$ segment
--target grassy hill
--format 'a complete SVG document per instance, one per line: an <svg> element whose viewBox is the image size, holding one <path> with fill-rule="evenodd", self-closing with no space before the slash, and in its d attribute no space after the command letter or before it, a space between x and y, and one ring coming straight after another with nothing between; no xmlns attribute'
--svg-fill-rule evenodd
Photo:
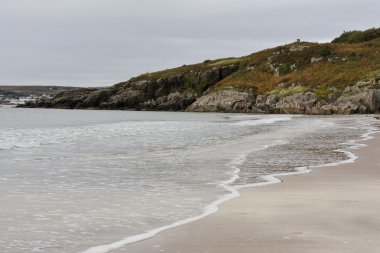
<svg viewBox="0 0 380 253"><path fill-rule="evenodd" d="M231 58L208 61L200 64L191 65L157 72L144 74L132 79L133 81L157 79L185 73L189 71L202 71L217 66L235 64L239 64L239 71L228 77L215 85L214 90L232 87L243 88L256 88L259 94L264 94L269 92L273 92L280 87L280 89L296 85L304 86L305 88L315 90L319 96L326 97L328 93L328 89L332 87L342 90L346 87L356 84L360 80L367 79L373 77L380 77L380 31L377 35L377 37L369 36L370 39L353 43L357 39L348 39L349 43L345 43L347 35L352 33L358 36L367 32L346 32L332 43L323 43L323 44L304 42L296 42L286 45L262 51L246 56L238 58Z"/></svg>

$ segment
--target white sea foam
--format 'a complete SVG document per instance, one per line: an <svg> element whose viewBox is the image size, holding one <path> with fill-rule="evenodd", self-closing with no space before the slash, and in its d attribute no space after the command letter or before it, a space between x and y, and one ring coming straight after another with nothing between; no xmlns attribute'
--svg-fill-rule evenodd
<svg viewBox="0 0 380 253"><path fill-rule="evenodd" d="M239 190L244 188L265 186L282 182L279 178L280 177L299 174L310 173L312 168L336 166L341 164L352 163L358 158L355 154L347 150L339 149L333 151L344 153L347 157L347 159L342 161L306 167L296 167L294 172L284 173L278 173L261 176L264 182L233 186L232 184L239 178L240 166L246 161L248 153L244 153L230 163L232 169L231 178L218 184L229 192L207 206L202 214L197 216L178 221L168 225L153 229L141 234L127 237L121 240L112 243L93 247L81 252L82 253L106 253L125 246L129 244L144 240L155 236L163 231L196 221L217 212L220 204L237 197L240 196ZM366 144L358 143L356 142L372 139L372 134L379 132L378 128L372 127L368 127L367 132L361 136L362 138L358 140L353 140L343 144L349 144L349 149L357 149L366 146ZM278 118L238 122L237 124L246 125L269 124L279 121L291 120L291 117L278 117ZM272 145L267 145L261 148L266 149ZM281 141L273 145L283 144Z"/></svg>
<svg viewBox="0 0 380 253"><path fill-rule="evenodd" d="M272 124L276 122L287 121L291 120L293 118L289 116L277 116L275 117L271 117L263 119L256 119L244 120L234 123L241 126L255 126L265 124Z"/></svg>
<svg viewBox="0 0 380 253"><path fill-rule="evenodd" d="M237 187L231 185L239 178L240 167L246 160L249 152L246 153L242 154L231 162L230 165L232 170L231 174L231 178L225 181L219 183L217 185L230 192L222 196L204 208L204 212L200 215L178 221L171 224L154 229L138 235L127 237L121 240L108 244L96 246L88 249L81 253L106 253L112 250L120 248L129 244L144 240L152 237L158 234L163 231L196 221L217 212L219 209L219 205L227 201L240 196L240 194ZM278 145L286 143L285 141L277 141L271 145L266 145L260 148L250 151L250 152L267 149L274 145Z"/></svg>
<svg viewBox="0 0 380 253"><path fill-rule="evenodd" d="M102 124L75 127L57 127L25 129L6 128L0 131L0 150L23 149L38 147L52 145L70 145L78 141L82 141L84 139L109 139L117 137L124 137L140 135L154 135L165 134L168 129L167 121L159 121L149 122L144 121L132 122L127 122L105 123ZM272 124L276 122L292 120L290 116L277 116L263 119L252 119L239 121L236 124L240 126L254 126L266 124ZM172 124L173 130L177 129L174 121ZM181 126L181 130L186 130L190 126L185 127ZM152 126L154 126L154 131L152 131Z"/></svg>
<svg viewBox="0 0 380 253"><path fill-rule="evenodd" d="M342 149L338 149L333 152L339 152L344 154L348 158L341 161L312 166L304 167L298 167L294 168L295 172L282 173L278 173L267 175L261 176L264 182L249 184L241 185L235 187L237 190L250 187L257 187L269 185L279 183L283 181L279 179L281 177L293 175L303 174L312 172L312 168L330 167L337 166L343 164L351 163L355 162L358 158L354 153L347 150ZM374 127L368 127L367 132L361 135L361 139L357 140L351 140L342 144L348 145L347 149L359 149L368 145L361 143L356 143L358 142L365 141L374 138L372 135L378 132L380 132L378 128ZM364 125L369 126L369 123Z"/></svg>

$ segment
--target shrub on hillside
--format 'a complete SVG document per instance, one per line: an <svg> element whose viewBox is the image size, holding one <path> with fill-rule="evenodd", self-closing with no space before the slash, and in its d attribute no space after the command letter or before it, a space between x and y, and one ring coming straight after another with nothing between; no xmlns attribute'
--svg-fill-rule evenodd
<svg viewBox="0 0 380 253"><path fill-rule="evenodd" d="M316 46L314 50L314 56L327 57L331 55L332 53L329 47L325 45L318 45L320 46Z"/></svg>
<svg viewBox="0 0 380 253"><path fill-rule="evenodd" d="M296 85L298 86L293 86L285 88L280 87L276 88L266 94L276 94L281 98L299 93L304 93L302 92L310 91L310 89L311 88L300 85Z"/></svg>
<svg viewBox="0 0 380 253"><path fill-rule="evenodd" d="M291 68L290 64L284 63L286 64L281 64L279 68L278 66L278 72L280 76L285 75L291 72Z"/></svg>
<svg viewBox="0 0 380 253"><path fill-rule="evenodd" d="M345 32L339 37L334 39L331 43L359 43L369 41L378 38L380 38L380 28L373 28L363 31L357 31L357 30Z"/></svg>

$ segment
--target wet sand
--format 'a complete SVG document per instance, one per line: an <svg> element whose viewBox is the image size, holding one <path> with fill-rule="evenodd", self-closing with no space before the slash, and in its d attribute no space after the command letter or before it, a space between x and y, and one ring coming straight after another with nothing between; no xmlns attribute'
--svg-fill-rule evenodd
<svg viewBox="0 0 380 253"><path fill-rule="evenodd" d="M356 253L361 252L371 253L380 252L380 134L376 133L373 139L361 142L369 145L358 150L352 150L359 157L355 163L343 164L332 167L325 167L314 169L312 173L282 177L284 182L278 184L261 187L242 189L240 197L222 204L219 212L201 220L165 231L154 237L111 252L146 253L154 252L209 253L273 253L346 252Z"/></svg>

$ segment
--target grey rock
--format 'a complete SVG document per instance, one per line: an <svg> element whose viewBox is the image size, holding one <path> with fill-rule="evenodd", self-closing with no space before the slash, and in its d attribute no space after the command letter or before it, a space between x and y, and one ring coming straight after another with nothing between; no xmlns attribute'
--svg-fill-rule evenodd
<svg viewBox="0 0 380 253"><path fill-rule="evenodd" d="M259 105L264 103L266 99L266 96L262 95L257 95L256 100L256 105L258 105L259 103Z"/></svg>
<svg viewBox="0 0 380 253"><path fill-rule="evenodd" d="M219 66L196 72L192 70L187 72L157 79L133 81L134 79L114 85L115 86L99 89L76 89L65 93L59 94L52 99L32 105L34 107L76 108L120 109L149 110L173 110L177 111L184 110L195 101L198 96L202 94L212 86L238 70L239 66L234 64L226 66Z"/></svg>
<svg viewBox="0 0 380 253"><path fill-rule="evenodd" d="M343 114L364 113L373 113L379 111L380 101L380 90L371 90L363 91L353 95L340 97L334 104L337 108L335 113ZM354 90L356 91L357 86ZM343 93L346 94L348 93Z"/></svg>
<svg viewBox="0 0 380 253"><path fill-rule="evenodd" d="M323 60L323 57L312 57L310 61L311 64L319 62Z"/></svg>
<svg viewBox="0 0 380 253"><path fill-rule="evenodd" d="M279 98L277 94L269 94L265 95L258 95L256 98L256 102L255 107L261 111L264 112L268 113L272 113L276 112L275 105L278 102Z"/></svg>
<svg viewBox="0 0 380 253"><path fill-rule="evenodd" d="M130 83L130 87L135 89L144 90L148 87L147 86L151 84L150 82L146 80L141 80L143 81L139 81Z"/></svg>
<svg viewBox="0 0 380 253"><path fill-rule="evenodd" d="M327 98L327 102L329 103L333 103L336 102L337 98L337 97L332 94L329 94Z"/></svg>
<svg viewBox="0 0 380 253"><path fill-rule="evenodd" d="M296 45L292 46L289 50L289 51L294 52L300 52L304 50L305 48L305 46Z"/></svg>
<svg viewBox="0 0 380 253"><path fill-rule="evenodd" d="M160 97L154 100L152 99L149 100L144 102L145 103L140 104L140 109L143 110L156 110L175 111L179 111L183 110L191 104L196 100L196 95L189 93L183 93L175 92L173 93L168 94L170 95Z"/></svg>
<svg viewBox="0 0 380 253"><path fill-rule="evenodd" d="M246 69L247 71L251 71L255 69L255 66L253 65L249 65L251 66L247 66Z"/></svg>
<svg viewBox="0 0 380 253"><path fill-rule="evenodd" d="M265 105L272 106L276 104L278 102L279 98L277 94L271 94L267 96L265 103Z"/></svg>
<svg viewBox="0 0 380 253"><path fill-rule="evenodd" d="M297 93L293 95L285 97L277 102L275 106L277 110L281 113L296 114L304 114L308 112L311 108L315 106L318 100L316 95L312 92L306 92L302 93Z"/></svg>
<svg viewBox="0 0 380 253"><path fill-rule="evenodd" d="M202 96L196 101L187 109L188 111L207 112L248 112L252 111L255 103L254 95L246 92L235 91L231 90L222 90L217 92Z"/></svg>
<svg viewBox="0 0 380 253"><path fill-rule="evenodd" d="M334 86L332 87L328 87L327 90L328 92L337 93L338 93L339 90L335 87Z"/></svg>

